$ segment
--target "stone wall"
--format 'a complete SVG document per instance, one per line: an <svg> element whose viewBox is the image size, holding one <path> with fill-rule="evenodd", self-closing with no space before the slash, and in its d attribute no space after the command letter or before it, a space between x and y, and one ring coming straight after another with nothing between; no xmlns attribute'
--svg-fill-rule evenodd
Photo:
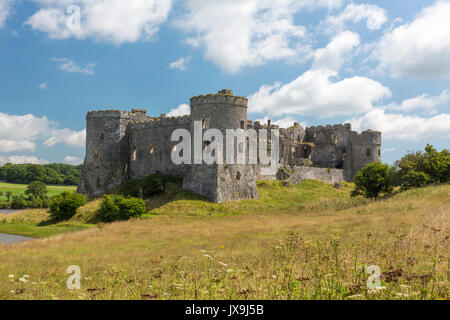
<svg viewBox="0 0 450 320"><path fill-rule="evenodd" d="M302 181L311 179L314 180L319 180L328 183L332 184L341 183L345 181L343 169L332 169L312 167L290 167L283 170L280 170L277 175L278 179L288 181L293 184L298 184L302 183Z"/></svg>

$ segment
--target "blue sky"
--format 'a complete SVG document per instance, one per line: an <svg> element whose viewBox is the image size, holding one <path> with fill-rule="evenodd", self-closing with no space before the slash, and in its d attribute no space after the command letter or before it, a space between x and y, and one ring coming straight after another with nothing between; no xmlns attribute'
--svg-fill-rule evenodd
<svg viewBox="0 0 450 320"><path fill-rule="evenodd" d="M281 125L289 125L295 120L308 126L349 122L358 130L374 129L383 131L383 161L391 163L408 151L422 149L428 142L441 149L450 147L450 23L450 0L428 1L406 0L387 1L305 0L113 0L0 0L0 162L31 162L35 163L56 162L80 163L84 157L85 116L88 110L146 108L150 115L158 116L162 113L180 115L184 113L190 97L230 87L236 94L249 97L249 118L255 120L270 118ZM73 5L81 11L78 21L76 11L66 10Z"/></svg>

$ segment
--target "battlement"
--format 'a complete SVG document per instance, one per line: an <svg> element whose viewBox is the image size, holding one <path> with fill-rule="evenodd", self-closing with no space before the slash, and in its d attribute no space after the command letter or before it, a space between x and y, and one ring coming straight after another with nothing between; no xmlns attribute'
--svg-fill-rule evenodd
<svg viewBox="0 0 450 320"><path fill-rule="evenodd" d="M244 107L247 108L248 104L248 100L246 97L238 96L234 96L232 90L227 89L223 89L216 94L211 94L201 95L195 96L190 99L191 106L200 105L222 104L226 104Z"/></svg>
<svg viewBox="0 0 450 320"><path fill-rule="evenodd" d="M344 130L351 131L352 129L351 124L348 123L344 124L340 124L321 126L323 125L307 127L306 130L310 132L316 133L322 131L329 131Z"/></svg>
<svg viewBox="0 0 450 320"><path fill-rule="evenodd" d="M142 120L132 120L128 125L131 130L136 129L150 128L155 127L178 126L182 127L191 123L191 118L189 115L178 117L165 117L165 115L161 115L160 117L148 117Z"/></svg>
<svg viewBox="0 0 450 320"><path fill-rule="evenodd" d="M89 111L86 117L87 119L92 118L122 118L127 119L140 118L144 118L148 117L146 115L147 111L144 109L133 109L132 111L128 111L110 109L108 110Z"/></svg>

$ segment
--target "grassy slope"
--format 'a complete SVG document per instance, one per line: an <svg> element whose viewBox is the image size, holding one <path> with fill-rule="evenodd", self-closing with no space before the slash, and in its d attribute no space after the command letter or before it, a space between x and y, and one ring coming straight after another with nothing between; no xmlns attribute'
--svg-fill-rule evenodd
<svg viewBox="0 0 450 320"><path fill-rule="evenodd" d="M378 298L401 299L448 299L448 249L450 198L450 186L433 187L405 192L386 200L363 203L348 198L350 186L337 190L331 186L309 181L300 186L283 187L277 182L258 183L261 199L222 204L213 204L187 193L177 192L154 199L149 205L152 213L143 219L98 226L87 230L7 247L0 247L0 298L43 298L88 299L106 298L137 299L145 298L162 299L214 298L223 299L260 299L371 299ZM404 273L394 281L385 275L382 285L387 289L371 291L365 286L366 276L358 266L377 264L385 273L402 267ZM66 267L74 264L81 266L83 279L81 292L66 290ZM92 219L98 204L92 203L73 218L73 223L82 223ZM23 274L31 276L26 284L16 280ZM16 281L8 281L8 274L15 274Z"/></svg>
<svg viewBox="0 0 450 320"><path fill-rule="evenodd" d="M6 192L10 191L15 195L25 194L24 193L27 188L27 185L17 184L12 184L8 183L0 182L0 190L3 194L4 195L0 197L0 201L7 201ZM71 191L75 191L77 187L73 186L49 186L51 185L47 186L48 192L48 196L53 196L67 190Z"/></svg>

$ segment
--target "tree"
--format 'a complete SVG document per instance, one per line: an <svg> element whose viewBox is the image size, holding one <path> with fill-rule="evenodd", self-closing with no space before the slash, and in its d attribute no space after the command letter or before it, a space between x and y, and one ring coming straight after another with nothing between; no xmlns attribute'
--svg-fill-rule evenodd
<svg viewBox="0 0 450 320"><path fill-rule="evenodd" d="M13 195L14 194L10 191L7 191L6 193L7 201L10 202L11 202L11 198Z"/></svg>
<svg viewBox="0 0 450 320"><path fill-rule="evenodd" d="M26 191L25 192L26 195L36 198L44 199L46 195L47 191L47 186L42 182L38 181L34 181L29 184Z"/></svg>
<svg viewBox="0 0 450 320"><path fill-rule="evenodd" d="M0 191L0 197L2 197L4 195L3 192Z"/></svg>
<svg viewBox="0 0 450 320"><path fill-rule="evenodd" d="M393 191L392 182L393 170L387 164L383 164L379 162L375 162L370 164L365 167L356 175L355 180L355 189L352 193L352 195L356 195L361 194L368 198L378 198L381 193L389 193Z"/></svg>
<svg viewBox="0 0 450 320"><path fill-rule="evenodd" d="M60 194L53 197L50 202L50 211L51 217L57 220L67 220L74 216L78 208L86 204L87 203L87 199L84 195L73 192L69 192L65 191Z"/></svg>

